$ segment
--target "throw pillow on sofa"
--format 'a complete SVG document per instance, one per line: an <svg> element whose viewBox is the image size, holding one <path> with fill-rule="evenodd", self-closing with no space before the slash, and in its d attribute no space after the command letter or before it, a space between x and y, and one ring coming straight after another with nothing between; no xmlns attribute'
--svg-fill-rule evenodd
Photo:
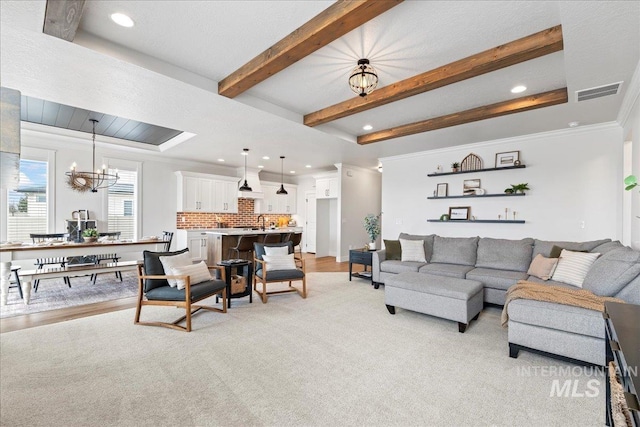
<svg viewBox="0 0 640 427"><path fill-rule="evenodd" d="M565 249L565 248L560 246L554 245L551 250L550 255L549 253L549 258L560 258L562 250ZM573 252L577 252L586 253L590 251L586 250L580 250L568 248L566 248L568 250Z"/></svg>
<svg viewBox="0 0 640 427"><path fill-rule="evenodd" d="M570 251L563 249L560 256L557 267L552 277L553 280L581 287L589 270L600 254L598 253L586 253Z"/></svg>
<svg viewBox="0 0 640 427"><path fill-rule="evenodd" d="M401 255L402 251L400 241L398 240L384 240L384 242L386 253L385 260L401 260Z"/></svg>
<svg viewBox="0 0 640 427"><path fill-rule="evenodd" d="M424 246L423 241L419 240L412 240L400 239L401 251L401 261L426 262L425 255Z"/></svg>
<svg viewBox="0 0 640 427"><path fill-rule="evenodd" d="M528 275L534 276L546 281L550 279L553 275L558 263L558 258L547 258L538 253L534 259L531 264L527 272Z"/></svg>
<svg viewBox="0 0 640 427"><path fill-rule="evenodd" d="M205 262L201 261L200 263L187 265L185 266L171 267L171 275L178 276L188 275L190 279L190 284L193 285L211 280L212 278ZM176 279L177 285L177 290L183 290L186 286L185 280L181 279Z"/></svg>

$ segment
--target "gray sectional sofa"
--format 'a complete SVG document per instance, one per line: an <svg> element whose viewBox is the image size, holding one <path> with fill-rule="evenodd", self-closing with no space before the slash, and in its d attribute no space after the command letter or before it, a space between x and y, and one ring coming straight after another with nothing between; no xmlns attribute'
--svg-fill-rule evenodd
<svg viewBox="0 0 640 427"><path fill-rule="evenodd" d="M598 295L617 297L629 303L640 304L640 252L624 246L619 242L608 239L584 242L547 241L530 238L515 240L473 237L467 238L451 238L434 235L413 235L401 233L398 239L423 240L426 262L391 260L386 259L386 250L380 250L373 253L372 266L373 281L376 287L400 273L411 272L473 280L483 283L484 303L504 305L507 290L519 280L525 280L574 288L574 286L551 280L544 281L527 273L531 262L538 253L548 258L554 245L573 251L591 252L601 254L588 271L582 287ZM605 364L604 339L604 321L601 313L582 308L546 302L520 299L511 302L508 307L509 320L508 329L510 356L515 358L521 349L546 353L575 361L601 365Z"/></svg>

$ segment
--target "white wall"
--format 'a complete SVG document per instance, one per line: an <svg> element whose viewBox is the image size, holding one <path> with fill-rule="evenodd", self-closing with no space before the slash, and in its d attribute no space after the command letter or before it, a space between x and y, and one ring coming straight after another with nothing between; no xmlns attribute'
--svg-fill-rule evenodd
<svg viewBox="0 0 640 427"><path fill-rule="evenodd" d="M364 218L368 214L378 215L381 211L381 187L382 179L379 171L366 169L342 163L339 167L339 180L341 184L341 189L339 201L341 221L339 225L339 251L337 255L338 261L347 261L349 249L362 247L370 241L363 225Z"/></svg>
<svg viewBox="0 0 640 427"><path fill-rule="evenodd" d="M623 137L624 141L630 141L630 146L627 147L628 157L626 161L630 166L628 173L640 178L640 97L637 86L640 85L640 61L634 77L635 89L635 98L629 113L624 119L623 126ZM623 242L630 245L636 249L640 249L640 192L637 187L631 192L629 204L625 204L630 211L625 213L628 218L626 225L623 229ZM629 194L624 195L629 199Z"/></svg>
<svg viewBox="0 0 640 427"><path fill-rule="evenodd" d="M614 123L492 142L381 159L384 170L382 182L383 239L396 239L400 232L449 236L483 236L514 239L529 237L544 239L580 241L603 238L621 239L621 227L622 128ZM484 167L494 167L495 153L520 150L520 159L526 168L522 169L432 177L428 177L440 164L447 172L452 162L461 160L472 151L484 160ZM525 197L427 200L439 183L449 183L449 195L461 195L463 179L481 179L481 186L489 193L501 193L512 184L527 183L531 189ZM438 218L452 206L471 206L471 214L480 219L497 219L499 214L504 215L504 208L517 211L517 218L527 221L524 225L514 224L428 223L427 219Z"/></svg>
<svg viewBox="0 0 640 427"><path fill-rule="evenodd" d="M297 222L297 225L303 227L303 232L301 244L301 248L304 250L307 242L306 237L307 233L306 218L306 192L315 192L316 187L315 184L315 179L311 176L301 176L296 179L297 185L297 213L291 217Z"/></svg>

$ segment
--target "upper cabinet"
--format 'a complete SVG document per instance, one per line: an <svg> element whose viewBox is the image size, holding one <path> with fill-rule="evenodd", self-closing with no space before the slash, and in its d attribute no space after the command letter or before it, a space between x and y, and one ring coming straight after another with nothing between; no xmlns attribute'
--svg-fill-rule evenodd
<svg viewBox="0 0 640 427"><path fill-rule="evenodd" d="M178 183L177 188L178 190L177 211L184 212L237 213L238 209L237 188L237 182L238 178L204 174L182 171L176 172Z"/></svg>
<svg viewBox="0 0 640 427"><path fill-rule="evenodd" d="M337 176L333 177L324 177L316 179L316 199L339 198L338 177Z"/></svg>
<svg viewBox="0 0 640 427"><path fill-rule="evenodd" d="M286 184L285 188L288 193L287 195L281 195L277 194L280 184L261 182L262 192L264 196L263 199L256 199L254 206L255 213L266 214L295 214L297 211L297 186L290 184Z"/></svg>

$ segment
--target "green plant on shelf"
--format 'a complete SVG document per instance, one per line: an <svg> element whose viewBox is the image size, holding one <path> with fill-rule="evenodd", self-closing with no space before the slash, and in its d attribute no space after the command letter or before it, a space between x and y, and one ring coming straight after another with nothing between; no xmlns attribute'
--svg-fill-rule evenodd
<svg viewBox="0 0 640 427"><path fill-rule="evenodd" d="M638 182L637 177L633 175L630 175L624 179L625 188L626 192L631 190L639 185Z"/></svg>
<svg viewBox="0 0 640 427"><path fill-rule="evenodd" d="M460 168L460 163L458 162L453 162L451 165L452 171L454 172L458 172L459 166Z"/></svg>
<svg viewBox="0 0 640 427"><path fill-rule="evenodd" d="M95 228L87 228L82 232L82 236L85 237L93 238L93 237L97 238L98 236L98 230Z"/></svg>
<svg viewBox="0 0 640 427"><path fill-rule="evenodd" d="M519 183L521 184L511 185L511 188L504 189L504 193L509 194L513 194L520 193L524 194L525 191L531 189L528 187L528 183Z"/></svg>

